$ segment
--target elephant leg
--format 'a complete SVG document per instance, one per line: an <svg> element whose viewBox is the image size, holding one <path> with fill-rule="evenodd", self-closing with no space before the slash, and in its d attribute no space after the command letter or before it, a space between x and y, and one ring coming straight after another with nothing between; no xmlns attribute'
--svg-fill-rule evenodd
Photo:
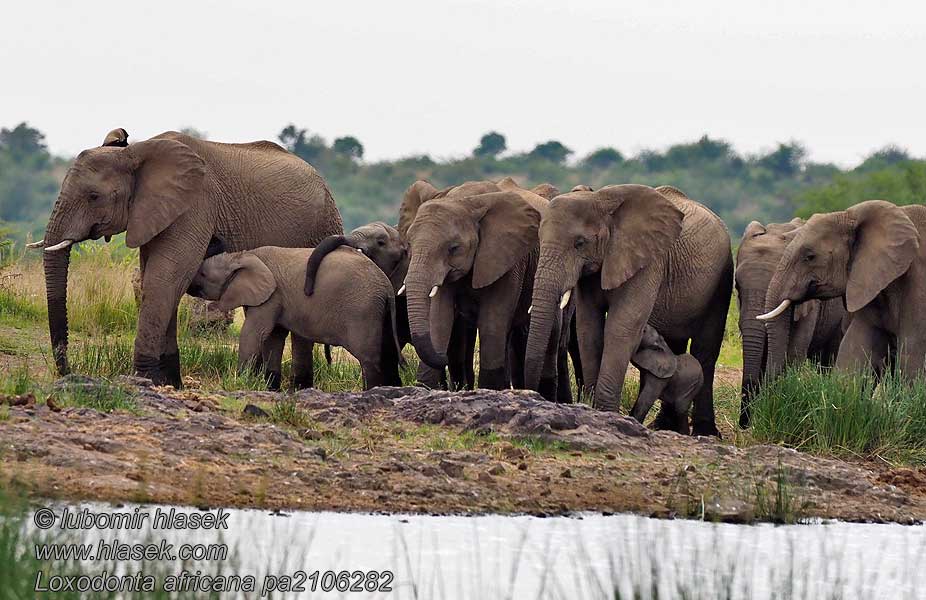
<svg viewBox="0 0 926 600"><path fill-rule="evenodd" d="M175 310L168 325L165 337L165 351L160 358L160 367L163 375L172 386L179 390L182 386L180 359L177 337L177 310Z"/></svg>
<svg viewBox="0 0 926 600"><path fill-rule="evenodd" d="M890 339L885 333L870 324L863 318L854 318L848 328L841 342L836 362L836 368L841 371L848 372L874 372L877 376L883 373L890 350Z"/></svg>
<svg viewBox="0 0 926 600"><path fill-rule="evenodd" d="M314 387L314 363L313 354L314 342L294 333L291 336L291 344L293 375L293 385L296 390Z"/></svg>
<svg viewBox="0 0 926 600"><path fill-rule="evenodd" d="M639 422L643 423L656 400L660 397L670 381L668 378L659 378L645 371L641 371L640 378L640 389L636 400L631 410L630 415Z"/></svg>
<svg viewBox="0 0 926 600"><path fill-rule="evenodd" d="M580 396L584 387L583 368L580 354L578 336L576 325L576 319L574 315L570 321L570 336L568 346L568 354L572 361L572 366L577 389Z"/></svg>
<svg viewBox="0 0 926 600"><path fill-rule="evenodd" d="M713 391L715 367L723 341L733 282L733 268L731 264L725 273L710 304L710 311L703 320L698 334L692 337L691 352L701 366L703 382L694 400L692 423L692 435L707 435L720 436L715 419Z"/></svg>
<svg viewBox="0 0 926 600"><path fill-rule="evenodd" d="M268 340L277 328L275 321L275 313L265 305L248 308L239 339L238 373L256 372L261 362L262 350L266 345Z"/></svg>
<svg viewBox="0 0 926 600"><path fill-rule="evenodd" d="M277 391L281 388L281 368L286 336L288 332L285 328L278 326L274 328L261 348L261 358L260 363L255 365L259 372L263 374L267 382L268 390Z"/></svg>
<svg viewBox="0 0 926 600"><path fill-rule="evenodd" d="M576 304L576 327L578 347L581 359L583 387L582 395L589 398L593 397L595 388L599 375L604 346L605 308L597 303L591 290L585 290L584 282L580 280L577 291L574 295Z"/></svg>
<svg viewBox="0 0 926 600"><path fill-rule="evenodd" d="M494 283L481 298L478 317L478 330L480 345L479 387L487 389L508 389L510 385L509 377L506 371L507 353L507 342L519 294L513 288L510 273Z"/></svg>
<svg viewBox="0 0 926 600"><path fill-rule="evenodd" d="M455 391L467 388L466 361L468 340L466 328L463 318L458 315L454 320L447 352L448 359L449 385L450 389Z"/></svg>
<svg viewBox="0 0 926 600"><path fill-rule="evenodd" d="M509 339L508 350L508 369L510 376L512 387L516 389L524 389L525 384L524 377L524 360L526 353L527 334L526 327L522 326L517 326L512 329Z"/></svg>
<svg viewBox="0 0 926 600"><path fill-rule="evenodd" d="M381 367L382 360L381 356L382 330L365 332L363 337L351 340L344 347L357 358L360 363L363 376L363 389L367 390L376 387L386 385L385 373Z"/></svg>

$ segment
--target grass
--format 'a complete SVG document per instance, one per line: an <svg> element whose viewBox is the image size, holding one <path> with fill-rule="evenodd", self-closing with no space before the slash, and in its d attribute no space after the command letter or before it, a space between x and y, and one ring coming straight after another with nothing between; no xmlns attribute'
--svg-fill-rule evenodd
<svg viewBox="0 0 926 600"><path fill-rule="evenodd" d="M872 376L822 372L807 364L790 369L764 387L755 398L752 411L752 435L757 441L777 443L804 451L840 456L881 458L894 462L926 464L926 380L907 381L897 374L888 374L879 382Z"/></svg>

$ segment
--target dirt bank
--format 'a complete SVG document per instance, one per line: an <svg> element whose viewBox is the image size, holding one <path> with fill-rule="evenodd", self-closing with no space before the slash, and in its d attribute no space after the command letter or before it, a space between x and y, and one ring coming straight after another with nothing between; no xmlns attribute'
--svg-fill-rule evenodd
<svg viewBox="0 0 926 600"><path fill-rule="evenodd" d="M103 412L82 406L58 408L70 392L97 389L100 382L72 376L56 383L63 401L9 407L0 425L0 479L18 481L35 495L65 498L315 510L445 512L525 512L547 514L576 511L635 512L660 516L693 516L734 521L812 517L908 523L926 517L926 472L871 463L852 464L769 446L737 448L726 442L649 431L631 419L578 406L551 405L532 392L510 391L438 392L412 388L379 388L363 393L330 393L308 390L290 396L266 392L212 393L151 387L148 381L126 378L118 382L133 399L129 409Z"/></svg>

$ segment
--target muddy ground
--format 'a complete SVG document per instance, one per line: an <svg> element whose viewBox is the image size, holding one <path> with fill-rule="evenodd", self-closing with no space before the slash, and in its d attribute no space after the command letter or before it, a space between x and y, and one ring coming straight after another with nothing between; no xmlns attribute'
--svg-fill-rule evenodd
<svg viewBox="0 0 926 600"><path fill-rule="evenodd" d="M738 448L727 442L647 430L632 419L575 405L550 404L531 391L480 391L452 393L411 388L380 388L360 393L327 393L309 389L289 396L266 392L213 393L152 387L148 381L125 377L118 383L134 397L134 408L105 413L83 406L62 407L54 392L50 408L43 400L9 408L0 425L0 478L42 497L311 510L470 513L482 512L552 514L581 511L632 512L663 517L681 516L733 521L819 517L863 521L915 522L926 517L926 472L871 462L854 464L770 446ZM100 382L73 376L55 384L63 397L75 389L95 390Z"/></svg>

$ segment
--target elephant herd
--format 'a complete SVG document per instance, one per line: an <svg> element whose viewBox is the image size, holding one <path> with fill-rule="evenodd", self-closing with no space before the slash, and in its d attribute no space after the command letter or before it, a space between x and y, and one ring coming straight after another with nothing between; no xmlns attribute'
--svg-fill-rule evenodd
<svg viewBox="0 0 926 600"><path fill-rule="evenodd" d="M420 359L417 377L422 385L446 388L534 389L551 401L572 402L568 360L571 356L579 389L600 409L618 411L628 364L640 369L640 389L630 414L642 422L657 399L663 401L653 426L696 435L716 435L712 385L734 283L738 293L743 350L741 427L749 424L749 406L760 385L789 362L807 359L848 370L896 368L909 377L922 373L926 351L926 329L915 317L926 298L926 257L919 241L926 225L926 208L869 200L843 211L780 224L749 223L737 252L735 269L729 233L718 216L674 187L637 185L579 186L564 195L549 183L525 190L512 179L467 182L440 190L425 181L413 182L403 197L396 226L373 222L346 234L327 183L312 167L274 143L222 144L171 132L129 145L125 129L109 133L102 146L81 152L66 175L43 240L33 245L43 247L52 349L59 373L67 372L67 279L71 244L126 232L126 245L140 249L142 293L134 355L134 371L159 383L182 385L176 333L177 305L185 292L215 301L221 310L244 306L246 315L239 343L239 369L258 369L273 387L279 387L284 340L290 334L295 388L313 385L312 346L316 343L343 346L360 361L364 386L398 385L403 346L410 343Z"/></svg>

